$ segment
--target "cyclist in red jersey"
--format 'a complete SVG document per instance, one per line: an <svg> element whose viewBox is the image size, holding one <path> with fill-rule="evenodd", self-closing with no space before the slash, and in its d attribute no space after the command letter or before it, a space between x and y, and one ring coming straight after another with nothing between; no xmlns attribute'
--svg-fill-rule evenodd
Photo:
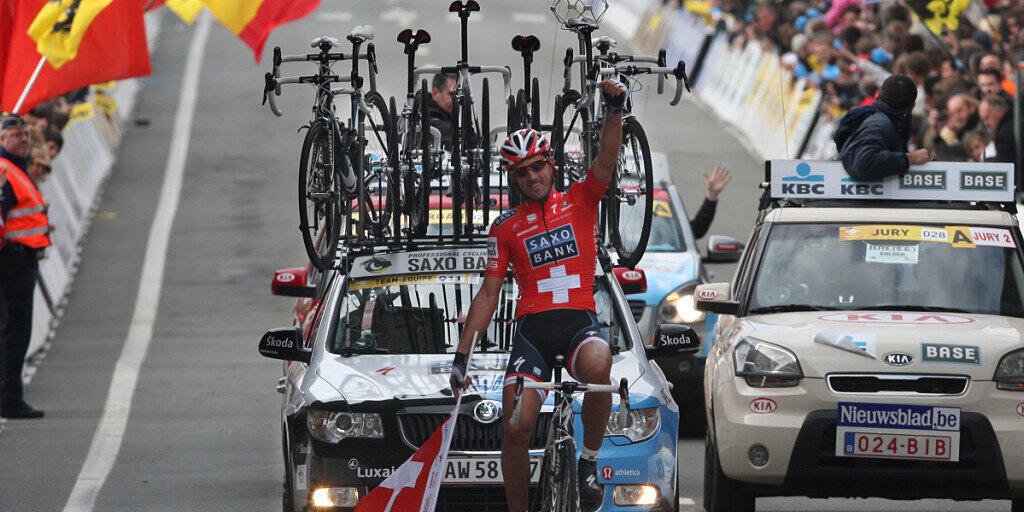
<svg viewBox="0 0 1024 512"><path fill-rule="evenodd" d="M525 198L522 204L506 212L494 221L488 235L488 266L482 287L472 301L452 367L451 384L456 393L470 385L466 375L467 355L475 337L486 329L493 316L506 272L511 268L521 295L517 306L514 342L507 367L503 401L504 410L511 411L515 376L543 382L550 380L554 355L565 354L567 369L574 378L584 383L609 384L612 355L596 318L593 284L596 261L595 229L597 208L610 180L622 142L622 114L626 88L620 83L608 80L599 84L607 104L600 149L585 176L562 194L553 187L554 167L549 144L542 134L529 128L512 133L501 148L502 163ZM523 394L520 421L510 426L505 416L502 467L510 512L525 512L529 481L529 443L545 392ZM584 441L579 467L581 510L592 511L600 505L603 491L596 478L596 461L611 409L610 394L586 394L580 413L584 428Z"/></svg>

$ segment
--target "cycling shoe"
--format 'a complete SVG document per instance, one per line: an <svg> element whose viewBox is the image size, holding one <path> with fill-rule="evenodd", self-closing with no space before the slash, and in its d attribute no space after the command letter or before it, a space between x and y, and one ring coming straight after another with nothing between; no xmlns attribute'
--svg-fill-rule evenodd
<svg viewBox="0 0 1024 512"><path fill-rule="evenodd" d="M579 498L581 512L594 512L601 506L603 499L603 487L597 483L596 462L580 458L578 464Z"/></svg>

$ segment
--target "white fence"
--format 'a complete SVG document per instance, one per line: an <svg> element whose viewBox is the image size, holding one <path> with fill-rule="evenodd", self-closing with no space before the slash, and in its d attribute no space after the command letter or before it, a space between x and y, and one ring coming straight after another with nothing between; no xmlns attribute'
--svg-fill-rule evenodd
<svg viewBox="0 0 1024 512"><path fill-rule="evenodd" d="M48 215L50 224L57 228L50 235L52 244L40 264L39 286L35 290L32 337L27 357L32 358L53 335L61 317L65 299L73 281L79 260L80 246L86 234L105 181L114 163L122 127L129 119L136 95L141 86L138 78L119 82L105 94L117 106L116 110L107 115L97 107L83 109L94 113L78 120L74 118L65 128L63 135L65 143L61 152L53 162L53 173L39 187L49 206ZM159 30L160 10L146 14L147 37L150 49L154 50Z"/></svg>

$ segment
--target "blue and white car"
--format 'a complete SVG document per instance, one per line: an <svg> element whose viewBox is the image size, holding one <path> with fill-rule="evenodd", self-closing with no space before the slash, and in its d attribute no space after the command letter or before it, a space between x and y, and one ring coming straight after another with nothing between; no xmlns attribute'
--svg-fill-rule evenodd
<svg viewBox="0 0 1024 512"><path fill-rule="evenodd" d="M283 394L281 416L285 470L284 510L352 511L357 502L413 454L450 413L455 402L449 387L450 366L461 326L486 266L486 247L462 246L375 254L355 258L347 272L331 272L315 311L307 313L306 330L295 327L270 330L260 342L260 354L286 361L278 390ZM594 291L598 316L613 349L612 380L628 379L631 411L624 425L613 412L598 462L599 481L605 488L602 511L675 511L678 503L676 444L680 414L663 373L648 358L697 349L692 346L644 346L621 287L643 286L639 273L613 269L604 255L597 264ZM513 326L517 289L510 278L499 300L496 314L469 365L474 386L462 402L436 511L507 511L500 460L503 429L501 394ZM533 482L537 482L552 409L551 396L544 405L531 444ZM297 273L277 294L307 296L312 292ZM576 433L581 439L583 427L576 418ZM612 409L619 409L616 395Z"/></svg>
<svg viewBox="0 0 1024 512"><path fill-rule="evenodd" d="M709 276L702 262L736 261L742 246L730 238L721 236L710 236L709 241L719 246L719 251L709 244L708 257L701 258L680 193L671 182L663 181L655 187L651 235L645 252L637 267L644 271L647 283L646 293L626 295L628 303L646 345L651 343L659 324L670 323L690 326L704 340L702 352L693 356L683 355L658 358L657 362L673 385L672 394L681 405L697 407L701 404L703 369L708 347L713 343L715 314L708 315L695 309L695 286L708 282Z"/></svg>

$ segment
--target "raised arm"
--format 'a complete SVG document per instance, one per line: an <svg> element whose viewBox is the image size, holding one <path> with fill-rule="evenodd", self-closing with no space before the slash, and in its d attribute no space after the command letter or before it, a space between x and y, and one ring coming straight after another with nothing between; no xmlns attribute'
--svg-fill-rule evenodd
<svg viewBox="0 0 1024 512"><path fill-rule="evenodd" d="M483 335L495 311L500 294L504 279L487 275L484 279L482 286L472 301L467 316L464 329L454 356L451 371L450 382L453 392L459 392L467 388L471 382L467 375L468 355L475 340L479 340Z"/></svg>
<svg viewBox="0 0 1024 512"><path fill-rule="evenodd" d="M601 138L601 147L589 170L603 183L608 183L611 178L622 142L622 107L625 100L625 91L623 85L613 80L604 80L599 85L607 106Z"/></svg>

